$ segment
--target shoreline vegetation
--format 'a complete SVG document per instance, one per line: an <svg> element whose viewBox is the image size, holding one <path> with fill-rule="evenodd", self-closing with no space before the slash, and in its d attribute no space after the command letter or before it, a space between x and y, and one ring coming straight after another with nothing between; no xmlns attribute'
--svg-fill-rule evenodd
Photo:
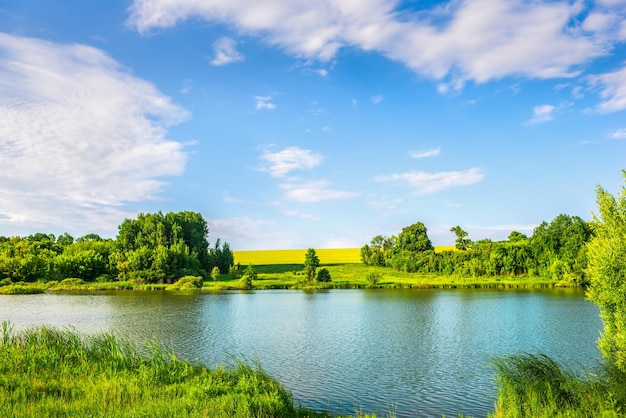
<svg viewBox="0 0 626 418"><path fill-rule="evenodd" d="M262 264L254 266L256 275L250 286L243 286L239 277L234 278L230 275L221 275L216 280L211 278L204 279L200 276L186 276L195 279L193 285L183 278L173 283L142 283L130 280L120 281L101 281L87 282L78 278L69 278L58 281L17 282L3 281L0 285L0 294L31 294L60 291L142 290L157 290L172 291L176 290L216 292L222 291L286 289L294 290L357 289L443 289L466 288L498 288L502 289L568 287L578 287L567 282L530 275L468 277L452 275L401 272L389 267L376 267L359 264L320 264L328 270L332 278L331 282L309 282L304 275L303 264Z"/></svg>
<svg viewBox="0 0 626 418"><path fill-rule="evenodd" d="M165 348L156 341L148 343L140 350L120 340L110 333L83 335L72 330L43 326L16 333L7 322L2 322L0 333L0 416L62 416L153 417L170 416L183 417L247 418L251 417L266 418L322 418L332 416L324 412L318 412L297 406L290 391L261 369L260 365L252 366L236 359L233 364L212 369L200 364L178 359L172 351ZM363 418L369 415L356 414Z"/></svg>

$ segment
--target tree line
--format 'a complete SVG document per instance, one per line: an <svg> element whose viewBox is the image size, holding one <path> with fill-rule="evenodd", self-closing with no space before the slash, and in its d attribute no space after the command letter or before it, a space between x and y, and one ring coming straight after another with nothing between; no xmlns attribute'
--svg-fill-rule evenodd
<svg viewBox="0 0 626 418"><path fill-rule="evenodd" d="M372 266L385 266L406 272L433 273L476 277L480 276L521 275L539 276L552 279L567 285L587 286L589 282L587 271L587 244L594 235L594 223L583 221L580 217L561 214L548 223L544 221L535 228L531 237L513 230L505 241L494 241L487 239L472 241L460 226L454 226L450 230L455 236L455 250L436 252L427 234L427 229L421 221L406 227L397 235L387 237L380 235L374 237L369 244L363 246L360 253L362 262Z"/></svg>
<svg viewBox="0 0 626 418"><path fill-rule="evenodd" d="M77 239L66 233L56 237L52 234L38 233L23 237L0 237L0 280L16 282L21 281L26 282L56 280L67 278L78 278L89 281L132 280L141 283L172 282L183 276L200 276L206 279L216 267L221 274L228 274L234 263L234 257L228 243L221 244L219 238L212 248L208 243L208 225L199 213L185 211L176 213L141 214L135 219L126 219L119 225L117 237L113 239L105 239L96 234L88 234Z"/></svg>

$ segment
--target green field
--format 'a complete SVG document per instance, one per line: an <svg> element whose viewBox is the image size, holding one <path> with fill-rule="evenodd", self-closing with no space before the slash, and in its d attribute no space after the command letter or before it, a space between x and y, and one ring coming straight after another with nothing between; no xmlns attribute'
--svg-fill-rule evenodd
<svg viewBox="0 0 626 418"><path fill-rule="evenodd" d="M258 265L303 264L306 249L298 249L296 250L264 250L234 251L235 263L240 263L245 266L249 264ZM321 263L325 265L332 264L352 264L361 263L360 252L360 248L340 248L330 249L315 249ZM454 250L455 246L439 246L435 247L436 251Z"/></svg>

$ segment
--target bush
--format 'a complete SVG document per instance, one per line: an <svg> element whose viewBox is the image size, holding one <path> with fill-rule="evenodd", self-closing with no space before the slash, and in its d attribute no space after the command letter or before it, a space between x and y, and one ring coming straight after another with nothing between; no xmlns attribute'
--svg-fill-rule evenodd
<svg viewBox="0 0 626 418"><path fill-rule="evenodd" d="M323 268L318 271L316 280L319 282L331 282L331 277L330 273L327 268Z"/></svg>
<svg viewBox="0 0 626 418"><path fill-rule="evenodd" d="M380 279L381 278L379 273L373 272L368 275L367 280L370 286L375 286L379 283Z"/></svg>
<svg viewBox="0 0 626 418"><path fill-rule="evenodd" d="M166 287L165 290L194 290L201 289L203 285L202 276L185 276L180 278L177 282L171 285Z"/></svg>

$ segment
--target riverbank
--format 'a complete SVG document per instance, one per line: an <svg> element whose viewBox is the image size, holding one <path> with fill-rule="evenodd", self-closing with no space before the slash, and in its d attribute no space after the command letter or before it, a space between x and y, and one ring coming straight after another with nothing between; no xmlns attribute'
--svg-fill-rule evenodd
<svg viewBox="0 0 626 418"><path fill-rule="evenodd" d="M204 366L177 359L173 353L154 342L139 350L119 340L111 333L89 336L64 329L41 327L16 334L5 321L0 332L0 416L86 416L129 417L143 416L228 417L271 417L322 418L331 415L297 407L290 392L258 366L252 366L236 361L233 365L210 369Z"/></svg>
<svg viewBox="0 0 626 418"><path fill-rule="evenodd" d="M406 273L386 267L374 267L361 264L345 264L323 265L331 274L331 282L324 283L316 282L306 283L302 264L256 265L257 278L252 283L251 290L284 289L351 289L374 288L424 289L435 288L443 289L464 288L535 288L558 287L576 287L571 283L558 281L541 277L524 275L514 276L489 276L471 277L416 273ZM110 290L177 290L168 283L142 283L130 281L86 282L80 279L65 279L60 281L25 283L13 283L5 282L0 288L0 294L17 294L40 293L47 291L87 290L87 291ZM238 277L233 278L229 275L221 275L219 280L204 280L202 287L197 290L206 291L242 290L242 286Z"/></svg>

